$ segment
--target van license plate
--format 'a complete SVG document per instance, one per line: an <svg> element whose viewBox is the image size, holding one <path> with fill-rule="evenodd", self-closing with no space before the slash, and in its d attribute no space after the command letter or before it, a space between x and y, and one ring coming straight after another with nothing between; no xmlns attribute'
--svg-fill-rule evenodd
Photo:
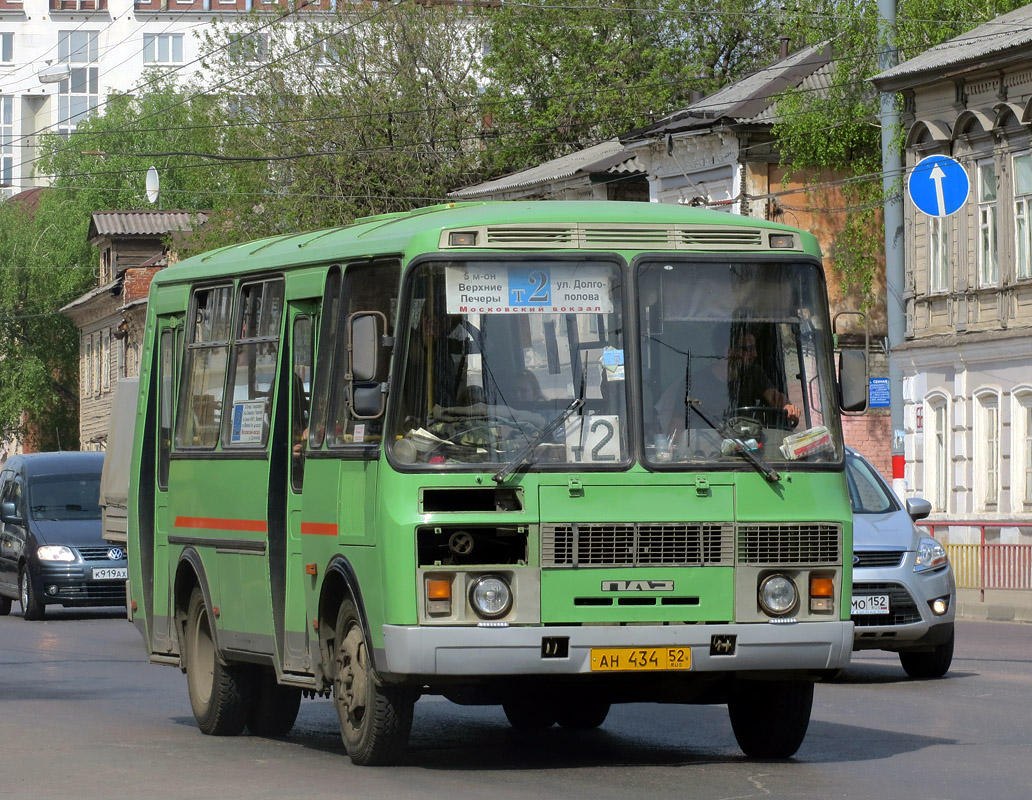
<svg viewBox="0 0 1032 800"><path fill-rule="evenodd" d="M94 568L92 571L92 578L95 580L106 580L127 579L128 575L127 567L121 568Z"/></svg>
<svg viewBox="0 0 1032 800"><path fill-rule="evenodd" d="M870 595L858 596L854 595L851 600L851 615L881 615L890 613L889 602L889 595Z"/></svg>
<svg viewBox="0 0 1032 800"><path fill-rule="evenodd" d="M664 670L687 670L691 668L691 652L689 647L663 647L659 648L592 648L591 653L591 671L641 671Z"/></svg>

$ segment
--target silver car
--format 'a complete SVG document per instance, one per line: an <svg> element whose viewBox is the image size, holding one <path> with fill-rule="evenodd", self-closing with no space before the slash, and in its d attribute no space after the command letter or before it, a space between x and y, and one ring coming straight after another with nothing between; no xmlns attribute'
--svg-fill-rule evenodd
<svg viewBox="0 0 1032 800"><path fill-rule="evenodd" d="M853 450L847 450L846 471L853 510L854 534L852 617L854 624L854 650L880 649L898 653L903 669L913 678L943 677L949 669L953 657L956 586L945 548L913 524L930 513L930 504L919 497L907 500L904 508L891 488L869 462Z"/></svg>

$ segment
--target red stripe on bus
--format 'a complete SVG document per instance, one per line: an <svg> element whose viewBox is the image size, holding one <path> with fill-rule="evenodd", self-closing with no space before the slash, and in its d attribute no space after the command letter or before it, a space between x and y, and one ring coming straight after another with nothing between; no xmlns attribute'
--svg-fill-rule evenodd
<svg viewBox="0 0 1032 800"><path fill-rule="evenodd" d="M222 530L267 533L267 523L263 520L252 520L217 518L195 517L177 517L175 521L175 527L211 530Z"/></svg>
<svg viewBox="0 0 1032 800"><path fill-rule="evenodd" d="M312 535L335 536L338 534L338 524L328 523L302 522L300 530L302 535Z"/></svg>

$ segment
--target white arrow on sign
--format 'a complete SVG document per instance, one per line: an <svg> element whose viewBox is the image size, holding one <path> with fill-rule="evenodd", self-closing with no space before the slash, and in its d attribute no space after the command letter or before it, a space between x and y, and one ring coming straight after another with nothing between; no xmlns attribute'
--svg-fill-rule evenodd
<svg viewBox="0 0 1032 800"><path fill-rule="evenodd" d="M942 181L945 177L945 173L941 168L938 163L935 163L930 173L930 177L935 183L935 191L939 216L945 215L945 202Z"/></svg>

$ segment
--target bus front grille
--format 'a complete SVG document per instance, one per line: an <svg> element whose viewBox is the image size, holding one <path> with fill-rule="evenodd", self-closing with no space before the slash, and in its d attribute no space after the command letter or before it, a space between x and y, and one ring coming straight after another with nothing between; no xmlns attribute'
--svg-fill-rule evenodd
<svg viewBox="0 0 1032 800"><path fill-rule="evenodd" d="M729 523L569 523L565 524L546 524L542 526L541 558L543 567L638 566L680 566L731 565L733 561L733 525Z"/></svg>
<svg viewBox="0 0 1032 800"><path fill-rule="evenodd" d="M749 523L738 525L738 563L752 565L782 565L841 564L841 527L835 524L817 523Z"/></svg>

